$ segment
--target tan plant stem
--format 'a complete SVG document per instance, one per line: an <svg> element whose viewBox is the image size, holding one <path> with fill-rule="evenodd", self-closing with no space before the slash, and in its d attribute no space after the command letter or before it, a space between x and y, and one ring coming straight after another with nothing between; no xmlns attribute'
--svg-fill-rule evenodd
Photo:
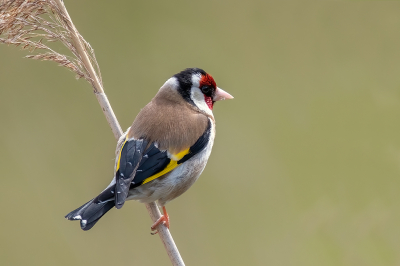
<svg viewBox="0 0 400 266"><path fill-rule="evenodd" d="M116 139L117 140L120 138L123 133L123 132L116 117L105 93L103 92L99 93L94 91L94 93L100 105L108 123L109 124Z"/></svg>
<svg viewBox="0 0 400 266"><path fill-rule="evenodd" d="M95 71L84 46L81 41L80 36L73 23L62 1L60 0L55 0L55 1L60 9L68 19L68 23L72 31L72 38L75 46L81 58L83 63L88 71L92 80L93 80L94 92L99 103L103 111L117 141L123 133L117 119L105 94L101 83ZM168 255L171 261L173 266L183 266L185 265L170 233L168 228L161 224L157 228L160 237L164 245ZM157 221L162 216L155 202L145 205L153 222Z"/></svg>
<svg viewBox="0 0 400 266"><path fill-rule="evenodd" d="M84 46L80 39L80 35L74 25L69 15L65 6L61 0L55 0L59 8L64 15L68 18L67 23L72 32L71 31L72 36L71 37L85 67L88 70L90 77L93 81L94 92L99 103L106 117L107 121L111 128L115 138L118 140L123 133L121 128L110 104L105 94L104 95L104 90L91 62Z"/></svg>
<svg viewBox="0 0 400 266"><path fill-rule="evenodd" d="M172 265L177 266L183 266L185 265L180 254L178 249L170 233L168 228L162 224L161 224L157 226L158 235L160 236L161 240L163 243L169 257L172 263ZM155 202L151 202L153 203L146 204L146 207L152 220L155 222L161 217L161 214Z"/></svg>

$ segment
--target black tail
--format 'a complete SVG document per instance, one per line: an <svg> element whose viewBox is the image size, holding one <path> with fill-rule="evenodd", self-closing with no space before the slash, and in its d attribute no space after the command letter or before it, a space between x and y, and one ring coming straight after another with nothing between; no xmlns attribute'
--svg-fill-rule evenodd
<svg viewBox="0 0 400 266"><path fill-rule="evenodd" d="M115 186L108 188L104 191L101 194L65 216L69 220L80 220L80 225L82 230L88 230L92 228L102 216L115 206L114 195L113 197L114 187Z"/></svg>

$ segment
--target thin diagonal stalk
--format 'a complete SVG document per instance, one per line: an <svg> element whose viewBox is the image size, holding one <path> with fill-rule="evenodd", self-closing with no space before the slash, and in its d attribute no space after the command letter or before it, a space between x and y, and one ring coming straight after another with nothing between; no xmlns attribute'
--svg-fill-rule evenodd
<svg viewBox="0 0 400 266"><path fill-rule="evenodd" d="M105 94L100 80L96 73L87 53L84 45L81 40L82 39L80 35L74 25L69 15L65 6L61 0L55 0L60 10L65 16L67 18L66 22L70 30L72 39L76 49L85 67L88 71L90 76L93 81L94 92L99 103L103 111L117 141L123 132L121 128L116 117L108 100Z"/></svg>
<svg viewBox="0 0 400 266"><path fill-rule="evenodd" d="M123 133L118 121L104 92L103 88L87 54L84 46L81 41L80 35L73 24L65 7L61 0L55 0L60 9L68 19L72 32L73 40L77 50L80 55L85 66L88 70L95 86L94 91L96 96L116 139L118 140ZM170 258L173 266L181 266L185 265L176 246L171 234L168 229L164 225L160 224L157 228L160 237ZM157 221L161 216L160 212L155 202L145 205L153 222Z"/></svg>

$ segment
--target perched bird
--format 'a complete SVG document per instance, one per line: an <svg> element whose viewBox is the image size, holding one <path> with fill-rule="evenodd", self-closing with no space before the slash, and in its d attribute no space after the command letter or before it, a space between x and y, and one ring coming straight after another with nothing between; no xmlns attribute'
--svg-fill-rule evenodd
<svg viewBox="0 0 400 266"><path fill-rule="evenodd" d="M200 68L188 68L168 79L155 96L139 113L131 126L119 140L116 148L115 175L109 186L96 197L80 207L66 215L67 220L80 220L80 225L83 230L90 230L102 216L115 206L118 210L123 206L126 200L136 200L143 203L158 201L159 206L163 207L163 215L153 225L150 229L155 230L156 226L163 222L169 229L169 217L164 205L184 193L198 178L204 169L211 152L215 135L215 121L212 110L216 101L233 98L230 94L217 87L213 77Z"/></svg>

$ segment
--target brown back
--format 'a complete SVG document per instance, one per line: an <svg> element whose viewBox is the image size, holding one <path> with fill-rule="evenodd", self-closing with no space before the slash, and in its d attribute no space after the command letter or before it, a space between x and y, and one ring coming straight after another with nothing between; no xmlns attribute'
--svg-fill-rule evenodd
<svg viewBox="0 0 400 266"><path fill-rule="evenodd" d="M151 142L158 141L158 147L162 150L167 150L171 153L175 154L188 148L194 144L201 135L205 132L208 123L206 115L198 111L182 98L177 91L170 88L161 88L160 90L150 103L145 106L139 113L134 121L128 134L128 137L143 138Z"/></svg>

